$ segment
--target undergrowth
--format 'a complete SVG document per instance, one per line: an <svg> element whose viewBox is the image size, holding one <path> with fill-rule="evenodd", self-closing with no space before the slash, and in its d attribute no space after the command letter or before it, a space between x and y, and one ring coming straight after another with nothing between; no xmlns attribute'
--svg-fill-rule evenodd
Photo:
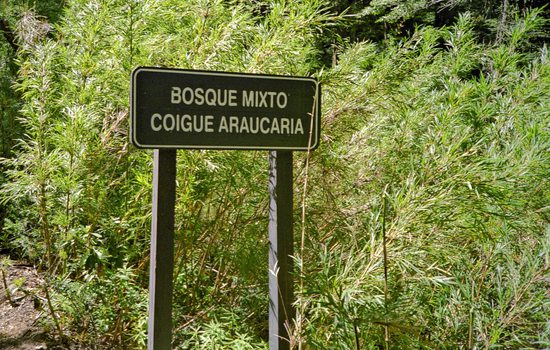
<svg viewBox="0 0 550 350"><path fill-rule="evenodd" d="M546 25L540 10L526 12L505 28L498 43L482 43L476 35L474 16L464 13L452 27L419 26L409 37L390 37L382 42L334 41L332 67L323 66L320 58L327 54L319 43L338 25L345 25L347 17L331 15L324 1L284 2L68 0L58 21L49 28L45 19L29 11L19 19L17 91L21 99L19 123L24 133L9 156L3 153L1 202L7 209L0 244L36 263L48 276L52 305L45 322L59 336L92 348L144 348L146 343L152 152L135 149L128 141L128 96L130 71L138 65L261 73L317 76L323 87L321 146L314 153L295 155L295 199L296 238L301 249L296 249L297 316L291 341L300 349L439 349L518 348L541 349L550 347L548 270L550 259L549 187L550 171L550 69L547 46L533 46L532 37ZM174 349L267 349L267 155L261 152L178 151L174 293Z"/></svg>

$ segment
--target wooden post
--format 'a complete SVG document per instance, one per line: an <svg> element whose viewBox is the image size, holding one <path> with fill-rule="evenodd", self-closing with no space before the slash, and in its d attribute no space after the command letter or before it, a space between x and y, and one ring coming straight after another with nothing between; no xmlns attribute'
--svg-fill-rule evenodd
<svg viewBox="0 0 550 350"><path fill-rule="evenodd" d="M293 192L292 151L271 151L269 157L269 192L270 196L269 213L269 336L269 350L285 350L290 349L290 342L289 327L293 326L295 311L292 304L294 300L292 274L293 262L291 257L293 253Z"/></svg>
<svg viewBox="0 0 550 350"><path fill-rule="evenodd" d="M170 350L172 339L172 310L174 250L174 221L175 199L176 155L176 149L165 150L154 149L153 181L152 224L151 239L150 262L149 297L148 346L148 350Z"/></svg>

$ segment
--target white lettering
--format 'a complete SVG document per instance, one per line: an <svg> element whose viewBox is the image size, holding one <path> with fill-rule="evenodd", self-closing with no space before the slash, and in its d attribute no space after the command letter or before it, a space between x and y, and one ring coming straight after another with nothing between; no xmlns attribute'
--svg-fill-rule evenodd
<svg viewBox="0 0 550 350"><path fill-rule="evenodd" d="M223 116L219 117L219 124L216 123L216 118L212 115L169 114L162 115L158 113L154 113L150 119L150 126L152 131L200 133L214 133L253 134L283 134L287 135L298 134L304 134L304 127L300 118L281 118L259 117Z"/></svg>
<svg viewBox="0 0 550 350"><path fill-rule="evenodd" d="M160 113L155 113L151 116L150 123L151 129L156 132L161 131L166 131L170 132L174 131L179 132L194 132L198 133L205 132L214 132L214 116L210 115L193 115L185 114L181 115L165 114L163 117ZM219 128L220 132L222 131L225 117L222 117L222 123Z"/></svg>
<svg viewBox="0 0 550 350"><path fill-rule="evenodd" d="M195 89L195 96L194 100L195 104L199 105L203 105L204 103L204 91L202 88L199 88Z"/></svg>
<svg viewBox="0 0 550 350"><path fill-rule="evenodd" d="M172 87L171 94L171 102L172 104L176 104L181 102L181 89L177 87Z"/></svg>
<svg viewBox="0 0 550 350"><path fill-rule="evenodd" d="M177 104L182 103L186 105L191 105L195 104L200 106L205 104L209 106L229 106L234 107L238 106L237 99L237 90L217 89L212 88L204 89L200 87L195 88L187 87L183 88L176 87L172 87L170 94L172 104ZM246 96L246 91L243 91L243 99L245 99L245 105L254 106L253 96L254 98L254 91L250 91L250 96Z"/></svg>
<svg viewBox="0 0 550 350"><path fill-rule="evenodd" d="M218 130L219 133L223 132L227 133L229 132L226 117L222 115L220 123Z"/></svg>
<svg viewBox="0 0 550 350"><path fill-rule="evenodd" d="M281 133L279 127L278 119L276 118L274 118L272 122L271 131L272 134L275 133L275 132L280 134Z"/></svg>
<svg viewBox="0 0 550 350"><path fill-rule="evenodd" d="M151 129L154 131L160 131L162 128L160 124L159 122L158 126L155 126L154 121L156 119L162 119L162 116L160 114L156 113L152 115L151 120Z"/></svg>
<svg viewBox="0 0 550 350"><path fill-rule="evenodd" d="M175 128L175 124L176 124L174 116L171 114L166 114L163 119L162 125L165 131L171 131ZM167 121L168 122L169 120L170 124L168 125Z"/></svg>
<svg viewBox="0 0 550 350"><path fill-rule="evenodd" d="M296 121L296 125L294 129L294 134L304 134L304 132L302 124L301 119L297 119Z"/></svg>
<svg viewBox="0 0 550 350"><path fill-rule="evenodd" d="M182 94L182 100L184 104L189 105L193 103L194 99L194 93L192 89L188 87L187 87L183 89ZM186 97L190 96L189 97L189 98Z"/></svg>
<svg viewBox="0 0 550 350"><path fill-rule="evenodd" d="M221 106L225 106L227 103L227 90L223 90L218 89L217 92L217 105ZM223 91L223 93L221 92Z"/></svg>
<svg viewBox="0 0 550 350"><path fill-rule="evenodd" d="M268 94L270 98L270 103L269 105L272 109L274 105L274 97L276 94L276 92L269 92L266 94Z"/></svg>
<svg viewBox="0 0 550 350"><path fill-rule="evenodd" d="M213 121L214 117L211 115L206 115L205 118L205 132L214 132L213 125Z"/></svg>
<svg viewBox="0 0 550 350"><path fill-rule="evenodd" d="M200 87L195 88L187 87L182 88L173 86L170 92L170 100L172 104L196 105L200 106L205 104L209 106L225 106L236 107L239 105L237 97L238 91L233 89L219 89L209 88L205 89ZM241 103L243 107L270 108L274 108L285 109L288 103L288 95L283 92L268 91L242 90L242 96Z"/></svg>
<svg viewBox="0 0 550 350"><path fill-rule="evenodd" d="M269 123L269 119L264 117L265 118L261 118L260 123L260 129L263 134L267 134L271 131L270 130L268 127L264 127L265 122L266 123Z"/></svg>
<svg viewBox="0 0 550 350"><path fill-rule="evenodd" d="M281 119L281 127L280 125L281 133L291 134L290 125L290 119L286 118L282 118L284 119Z"/></svg>
<svg viewBox="0 0 550 350"><path fill-rule="evenodd" d="M246 107L253 107L255 106L254 101L254 91L249 91L243 90L242 96L243 100L243 106Z"/></svg>
<svg viewBox="0 0 550 350"><path fill-rule="evenodd" d="M240 133L246 132L244 133L249 133L249 130L247 118L242 118L242 121L240 127Z"/></svg>
<svg viewBox="0 0 550 350"><path fill-rule="evenodd" d="M256 91L256 106L259 107L268 107L266 99L267 95L267 92ZM259 103L258 101L258 96L260 99Z"/></svg>
<svg viewBox="0 0 550 350"><path fill-rule="evenodd" d="M235 116L230 116L229 119L229 128L231 133L239 133L239 118Z"/></svg>
<svg viewBox="0 0 550 350"><path fill-rule="evenodd" d="M235 90L229 90L229 100L228 105L233 107L237 106L236 98L238 97L236 95L237 91Z"/></svg>
<svg viewBox="0 0 550 350"><path fill-rule="evenodd" d="M216 106L216 91L213 89L207 89L205 95L206 104L210 106Z"/></svg>
<svg viewBox="0 0 550 350"><path fill-rule="evenodd" d="M193 128L195 132L202 132L204 125L202 115L201 118L193 118Z"/></svg>
<svg viewBox="0 0 550 350"><path fill-rule="evenodd" d="M192 118L190 115L186 114L184 114L181 118L180 125L181 123L181 130L185 132L191 132L192 130Z"/></svg>
<svg viewBox="0 0 550 350"><path fill-rule="evenodd" d="M249 91L243 90L242 95L242 103L243 107L274 108L276 106L281 109L286 108L288 102L288 98L286 93L282 92L266 91L257 91L251 90Z"/></svg>
<svg viewBox="0 0 550 350"><path fill-rule="evenodd" d="M281 109L285 108L287 104L287 96L285 93L281 92L277 95L277 106ZM284 100L284 102L281 102L281 100ZM280 98L282 97L283 99Z"/></svg>
<svg viewBox="0 0 550 350"><path fill-rule="evenodd" d="M259 118L250 118L250 132L254 134L257 134L259 130ZM253 122L256 121L256 123Z"/></svg>

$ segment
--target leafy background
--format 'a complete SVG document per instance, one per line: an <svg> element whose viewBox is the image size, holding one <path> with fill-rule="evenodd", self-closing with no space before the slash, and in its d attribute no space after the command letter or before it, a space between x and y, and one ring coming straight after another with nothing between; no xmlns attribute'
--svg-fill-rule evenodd
<svg viewBox="0 0 550 350"><path fill-rule="evenodd" d="M135 149L128 141L129 75L139 65L241 72L315 76L323 85L322 144L316 152L295 154L296 316L290 341L296 349L474 349L514 348L541 349L550 347L549 301L550 219L550 67L548 59L548 9L542 1L396 0L353 1L91 0L38 1L0 1L0 99L1 131L0 249L14 258L24 258L40 267L52 302L42 321L52 337L87 348L145 348L146 339L152 152ZM267 349L267 161L265 152L178 151L174 317L174 349Z"/></svg>

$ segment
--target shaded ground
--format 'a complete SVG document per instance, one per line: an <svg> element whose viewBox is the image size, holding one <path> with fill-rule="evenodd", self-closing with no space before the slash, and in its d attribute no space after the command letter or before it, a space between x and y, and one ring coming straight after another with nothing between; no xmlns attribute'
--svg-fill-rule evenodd
<svg viewBox="0 0 550 350"><path fill-rule="evenodd" d="M20 262L8 260L6 256L0 256L0 350L20 350L61 349L61 347L54 345L40 324L39 320L45 311L43 307L45 299L40 288L43 282L35 269L31 266Z"/></svg>

